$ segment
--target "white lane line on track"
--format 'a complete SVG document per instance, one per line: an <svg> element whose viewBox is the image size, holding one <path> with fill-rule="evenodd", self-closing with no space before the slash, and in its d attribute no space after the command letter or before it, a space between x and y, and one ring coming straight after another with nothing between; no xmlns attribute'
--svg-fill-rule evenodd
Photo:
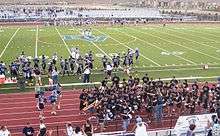
<svg viewBox="0 0 220 136"><path fill-rule="evenodd" d="M17 103L13 102L8 102L0 103L0 106L4 105L15 104L24 104L32 102L37 102L35 101L25 101L23 102L15 102ZM62 99L62 101L72 101L76 99L77 98L73 99ZM33 100L36 100L34 98L33 96ZM79 98L78 99L79 101Z"/></svg>
<svg viewBox="0 0 220 136"><path fill-rule="evenodd" d="M63 121L59 122L47 123L44 124L47 126L53 125L57 126L57 124L61 124L65 125L68 121ZM12 125L14 126L10 125L12 126L8 125L7 128L22 128L26 125L24 124L20 125ZM71 121L71 123L85 123L86 120L80 120L78 121ZM33 126L39 126L39 122L38 124L30 124Z"/></svg>
<svg viewBox="0 0 220 136"><path fill-rule="evenodd" d="M198 65L196 63L190 60L185 58L178 55L172 55L183 60L192 64ZM132 30L134 30L144 34L151 35L151 36L164 40L160 37L156 36L152 34L147 33L140 31L139 31L135 29ZM154 45L158 48L166 52L170 52L166 50L157 46L154 44L149 43L149 44ZM142 40L142 39L141 38L141 40ZM143 41L144 41L144 40L143 39Z"/></svg>
<svg viewBox="0 0 220 136"><path fill-rule="evenodd" d="M50 119L63 118L61 119L66 118L71 118L69 119L76 117L83 116L81 115L77 114L79 115L65 115L57 116L59 115L55 116L51 116L45 117L45 120ZM16 121L25 120L29 119L27 120L36 120L34 119L39 120L39 116L35 116L37 117L32 117L18 118L15 117L14 119L8 119L6 120L7 122L12 121ZM78 122L77 120L76 122Z"/></svg>
<svg viewBox="0 0 220 136"><path fill-rule="evenodd" d="M97 31L106 35L115 41L127 48L133 50L132 48L123 43L122 43L116 39L112 37L109 35L105 34L105 33L100 31L96 29L96 31ZM140 54L141 56L147 60L152 62L153 63L158 66L162 66L161 65L151 59L147 57L142 54ZM135 39L137 39L136 37Z"/></svg>
<svg viewBox="0 0 220 136"><path fill-rule="evenodd" d="M22 100L26 99L27 100L32 99L33 101L34 97L28 97L30 96L26 97L16 98L17 97L13 98L12 97L10 98L11 97L7 98L0 98L0 102L3 101L4 102L10 99L12 99L13 102L17 100ZM71 94L67 95L62 95L62 97L69 97L69 99L71 95L72 100L77 99L80 95L81 94L76 94L72 95L74 94ZM45 96L48 96L49 94L48 95L46 94ZM66 100L66 99L65 98L65 100Z"/></svg>
<svg viewBox="0 0 220 136"><path fill-rule="evenodd" d="M56 30L63 42L70 55L71 55L71 52L68 46L62 36L57 28L55 27Z"/></svg>
<svg viewBox="0 0 220 136"><path fill-rule="evenodd" d="M35 106L19 106L21 107L16 107L2 108L1 107L0 112L6 110L11 110L18 109L16 110L21 109L35 109ZM67 106L77 106L78 108L79 104L80 103L76 103L72 104L65 104L66 107ZM63 106L65 105L62 106L60 107L64 107ZM61 102L62 104L62 99ZM35 104L34 103L34 105L35 105Z"/></svg>
<svg viewBox="0 0 220 136"><path fill-rule="evenodd" d="M21 115L29 114L33 114L41 112L36 110L35 111L27 112L20 112L6 113L1 113L0 116L2 116L7 115L5 116L14 115L19 115L23 114ZM77 112L78 111L79 112L80 111L79 108L75 109L71 109L67 108L69 109L62 109L56 111L59 112L65 112L63 113L70 111L75 112L73 111ZM50 113L49 114L52 112L49 110L44 110L44 114ZM62 108L62 106L60 107Z"/></svg>
<svg viewBox="0 0 220 136"><path fill-rule="evenodd" d="M0 55L0 59L2 57L8 47L15 36L20 29L19 27L14 33L4 48Z"/></svg>

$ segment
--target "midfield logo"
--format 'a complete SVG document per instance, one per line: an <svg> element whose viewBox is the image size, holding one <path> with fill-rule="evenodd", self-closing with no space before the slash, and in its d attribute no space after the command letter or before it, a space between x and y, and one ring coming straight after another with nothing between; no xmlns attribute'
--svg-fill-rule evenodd
<svg viewBox="0 0 220 136"><path fill-rule="evenodd" d="M93 35L89 36L75 35L64 35L63 38L65 41L78 40L82 40L90 42L104 42L107 38L107 36L101 35L97 36Z"/></svg>

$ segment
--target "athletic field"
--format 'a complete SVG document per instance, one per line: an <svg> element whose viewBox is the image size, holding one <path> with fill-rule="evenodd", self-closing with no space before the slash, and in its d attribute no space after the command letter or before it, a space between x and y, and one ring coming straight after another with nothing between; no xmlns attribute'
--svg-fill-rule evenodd
<svg viewBox="0 0 220 136"><path fill-rule="evenodd" d="M152 77L157 78L159 77L166 78L174 76L181 77L216 78L220 73L220 24L169 24L165 28L160 24L156 25L134 26L114 26L72 27L52 27L38 26L16 27L0 27L0 60L3 60L7 65L19 55L23 50L30 58L39 57L43 54L51 58L54 52L67 59L71 52L71 48L76 47L80 49L81 54L85 54L91 50L94 54L95 63L94 61L95 70L93 74L100 74L100 69L102 68L101 57L105 54L109 59L114 55L120 53L121 55L129 49L139 48L141 54L139 62L135 62L134 67L138 74L148 72ZM82 29L91 28L93 37L89 39L82 38ZM209 70L203 70L202 67L205 63L209 65Z"/></svg>

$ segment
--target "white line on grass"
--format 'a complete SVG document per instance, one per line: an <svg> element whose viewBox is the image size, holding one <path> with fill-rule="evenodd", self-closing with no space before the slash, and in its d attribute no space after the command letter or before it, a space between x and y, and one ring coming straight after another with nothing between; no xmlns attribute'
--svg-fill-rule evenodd
<svg viewBox="0 0 220 136"><path fill-rule="evenodd" d="M106 35L115 41L127 48L133 50L132 48L123 43L122 43L116 39L114 38L109 35L105 34L105 33L100 31L96 29L96 31L97 31L105 35ZM162 66L161 65L151 59L147 57L142 54L140 54L141 56L147 60L152 62L153 63L158 66ZM136 37L135 39L137 39Z"/></svg>
<svg viewBox="0 0 220 136"><path fill-rule="evenodd" d="M166 72L169 71L167 72L172 71L185 71L200 70L205 70L202 68L169 68L167 69L156 69L142 70L138 70L136 71L140 73L153 72ZM209 70L213 69L211 70L216 69L220 69L220 67L209 67ZM92 73L96 75L103 74L103 72L95 72L97 73ZM122 73L120 72L112 72L115 73Z"/></svg>
<svg viewBox="0 0 220 136"><path fill-rule="evenodd" d="M187 79L185 80L189 80L196 79L194 80L199 79L211 79L216 78L216 79L220 77L220 75L218 76L202 76L194 77L196 76L182 77L176 77L177 80L183 80ZM66 84L62 84L60 85L65 87L66 86L80 86L95 85L99 85L102 83L100 82L93 82L91 83L76 83ZM165 81L169 81L173 79L171 78L161 78L160 80ZM45 87L43 88L50 87L51 87L51 85L46 85L44 86L39 86L41 87ZM144 71L147 72L149 71ZM155 80L157 80L156 78Z"/></svg>
<svg viewBox="0 0 220 136"><path fill-rule="evenodd" d="M38 56L38 35L39 31L38 24L36 30L36 35L35 48L35 58L39 57Z"/></svg>
<svg viewBox="0 0 220 136"><path fill-rule="evenodd" d="M193 64L197 64L195 62L185 58L178 55L174 55L174 56L186 61ZM152 36L160 39L163 40L163 39L159 37L152 34L143 32L139 30L133 29L134 30L144 34L151 35ZM164 51L168 52L168 51L162 48ZM154 45L156 46L155 43Z"/></svg>
<svg viewBox="0 0 220 136"><path fill-rule="evenodd" d="M216 49L220 49L209 45L198 42L194 40L182 37L175 35L176 37L189 41L202 45L212 48ZM168 30L182 34L180 33L185 34L186 34L186 33L173 30L174 29L167 28ZM188 34L192 36L194 35L190 34ZM194 36L195 38L195 35ZM197 37L198 37L198 36L197 35ZM212 39L212 41L213 41L213 40Z"/></svg>
<svg viewBox="0 0 220 136"><path fill-rule="evenodd" d="M111 60L112 58L103 50L95 43L91 41L88 41L92 44L99 50L106 56ZM79 32L79 30L74 28L73 29Z"/></svg>
<svg viewBox="0 0 220 136"><path fill-rule="evenodd" d="M220 38L219 34L220 35L220 33L219 33L216 31L215 30L213 34L212 32L214 31L211 30L206 30L208 29L204 30L204 32L207 32L204 34L208 34L207 33L212 36L218 38Z"/></svg>
<svg viewBox="0 0 220 136"><path fill-rule="evenodd" d="M188 33L187 33L184 31L185 32L181 31L182 32L178 31L176 32L180 33L190 35L194 37L198 37L198 38L207 40L209 42L215 42L217 41L211 38L207 38L203 36L198 36L194 34ZM183 29L187 31L188 31L196 33L205 34L203 33L199 32L195 30L189 29L190 28L186 29ZM215 47L211 46L209 46L213 48ZM206 34L208 35L209 34L205 33ZM197 42L196 40L195 42ZM194 40L193 39L193 41L194 41Z"/></svg>
<svg viewBox="0 0 220 136"><path fill-rule="evenodd" d="M20 29L19 27L14 33L8 42L3 50L0 55L0 59L1 58L6 50L13 39L17 33Z"/></svg>
<svg viewBox="0 0 220 136"><path fill-rule="evenodd" d="M166 52L169 52L167 50L157 46L154 44L147 42L144 40L137 37L133 35L128 34L124 32L117 30L115 30L121 33L123 33L128 36L137 38L139 40L151 46ZM181 59L191 63L193 64L197 64L196 63L190 60L188 60L182 57L177 55L172 55L174 56Z"/></svg>
<svg viewBox="0 0 220 136"><path fill-rule="evenodd" d="M62 37L58 29L55 27L56 30L63 42L65 46L69 53L70 55L71 53L71 52L68 46L65 41Z"/></svg>
<svg viewBox="0 0 220 136"><path fill-rule="evenodd" d="M207 54L200 51L194 49L180 44L176 42L175 42L162 38L163 39L170 42L171 43L172 43L181 47L185 48L189 50L191 50L198 53L209 57L215 59L220 60L220 58ZM182 38L183 40L183 38L172 34L160 31L160 33L165 33L163 34L169 35L173 37Z"/></svg>
<svg viewBox="0 0 220 136"><path fill-rule="evenodd" d="M90 43L91 43L104 54L110 59L112 59L109 55L96 44L94 42L90 41Z"/></svg>
<svg viewBox="0 0 220 136"><path fill-rule="evenodd" d="M219 37L216 35L209 33L207 33L207 31L202 32L194 29L186 29L189 31L198 33L212 36L213 37L220 38L220 37ZM214 38L212 41L216 42L216 40ZM209 39L203 36L201 37L203 37L207 39ZM208 38L213 39L211 37ZM201 29L202 29L202 28L201 27Z"/></svg>

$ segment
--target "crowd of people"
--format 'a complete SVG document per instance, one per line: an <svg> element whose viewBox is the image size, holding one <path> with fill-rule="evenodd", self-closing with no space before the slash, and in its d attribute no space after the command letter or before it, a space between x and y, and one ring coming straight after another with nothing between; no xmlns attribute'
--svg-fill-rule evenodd
<svg viewBox="0 0 220 136"><path fill-rule="evenodd" d="M84 75L83 82L90 82L89 77L91 73L91 70L95 69L94 68L94 55L92 51L90 51L84 55L80 54L80 50L76 47L71 49L71 55L67 58L63 58L62 56L58 56L56 52L49 58L48 56L44 55L38 58L32 58L28 56L23 52L13 61L12 61L10 65L5 64L3 61L0 61L0 75L6 75L10 74L11 79L17 79L21 75L25 80L29 82L33 82L33 78L34 79L40 83L38 84L42 84L41 80L42 76L43 75L47 74L54 80L58 80L58 74L71 76L70 75L70 74L77 75ZM118 70L123 67L123 69L129 69L134 63L134 58L137 62L138 60L140 55L139 50L137 47L134 51L129 49L126 53L122 54L118 53L117 55L112 56L112 58L110 58L105 55L104 54L100 60L99 60L103 65L103 70L107 73L110 78L113 70Z"/></svg>
<svg viewBox="0 0 220 136"><path fill-rule="evenodd" d="M123 119L123 123L122 127L126 132L132 118L133 113L138 113L145 108L149 119L155 116L156 122L161 122L163 116L171 116L174 112L178 115L190 115L198 113L215 113L220 106L219 99L220 101L220 82L211 86L207 81L202 85L196 82L189 84L186 79L182 82L178 81L174 76L169 82L165 82L161 80L156 80L150 79L147 74L141 79L137 77L130 76L128 80L122 79L116 75L112 76L112 83L109 84L107 79L103 80L101 86L83 90L80 96L80 109L83 113L88 111L89 112L96 113L99 120L100 126L104 126L107 122L107 121L114 120L119 117Z"/></svg>
<svg viewBox="0 0 220 136"><path fill-rule="evenodd" d="M111 63L105 55L101 60L103 63L103 69L107 74L106 78L101 82L101 86L82 90L80 97L80 109L82 114L89 112L95 114L99 122L101 131L103 131L108 122L120 117L123 120L122 127L124 131L127 131L133 116L144 109L147 113L148 119L152 119L152 115L155 117L157 122L161 122L163 116L170 115L174 112L179 115L189 115L197 113L215 113L220 106L219 99L220 101L220 81L216 84L211 85L207 82L201 84L196 82L189 84L187 80L181 81L177 80L174 76L169 82L165 82L160 79L154 80L146 74L141 78L137 76L132 76L130 75L128 79L121 79L115 73L112 77L111 71L114 69L117 70L121 66L125 67L133 65L133 57L136 56L135 59L138 60L138 56L135 51L128 50L124 60L122 63L120 57L114 56L111 61ZM51 79L50 86L48 89L51 93L49 101L52 105L52 115L56 115L56 109L60 109L60 100L62 96L61 90L61 86L59 82L58 73L70 75L68 69L72 67L64 65L68 62L63 62L62 57L58 62L58 57L55 53L50 61L47 64L46 57L42 57L42 62L33 58L33 64L32 66L30 61L23 51L20 56L10 66L11 77L17 77L21 71L23 78L30 79L33 65L33 71L36 79L35 89L36 93L35 97L36 99L36 106L40 113L40 129L39 133L45 133L45 125L43 122L44 118L43 111L45 103L49 100L44 96L45 88L41 87L42 83L40 78L41 72L46 71L46 66ZM77 126L74 130L71 126L71 122L67 124L68 131L66 133L86 133L93 132L93 128L88 120L86 125L79 129ZM93 55L90 51L84 60L86 64L83 65L80 74L86 75L85 69L93 69ZM214 120L208 127L211 131L213 126L217 126L214 124L218 124L219 120ZM0 132L5 133L10 133L4 125ZM147 125L143 123L139 123L136 128L141 129L143 128L139 128ZM6 65L1 62L1 70L3 74L7 70L2 70ZM74 54L80 58L78 49L76 48ZM56 66L60 61L60 71L59 73ZM193 133L193 126L192 129L189 133ZM25 130L26 131L34 131L30 129ZM48 134L53 132L47 131ZM89 80L85 81L89 83ZM72 55L70 58L73 59ZM82 132L80 130L86 131ZM38 70L39 74L36 71Z"/></svg>
<svg viewBox="0 0 220 136"><path fill-rule="evenodd" d="M21 130L22 135L27 136L36 136L34 135L41 136L51 136L55 135L56 132L60 130L55 130L55 128L50 128L49 130L44 122L44 120L40 120L39 123L39 127L37 129L35 128L28 122L25 127ZM65 130L61 131L62 135L71 136L92 136L94 134L93 131L93 126L90 122L88 119L82 127L77 126L75 127L74 128L70 122L68 122L66 123ZM6 126L1 126L0 131L0 136L11 136L11 134L9 130L8 130Z"/></svg>

